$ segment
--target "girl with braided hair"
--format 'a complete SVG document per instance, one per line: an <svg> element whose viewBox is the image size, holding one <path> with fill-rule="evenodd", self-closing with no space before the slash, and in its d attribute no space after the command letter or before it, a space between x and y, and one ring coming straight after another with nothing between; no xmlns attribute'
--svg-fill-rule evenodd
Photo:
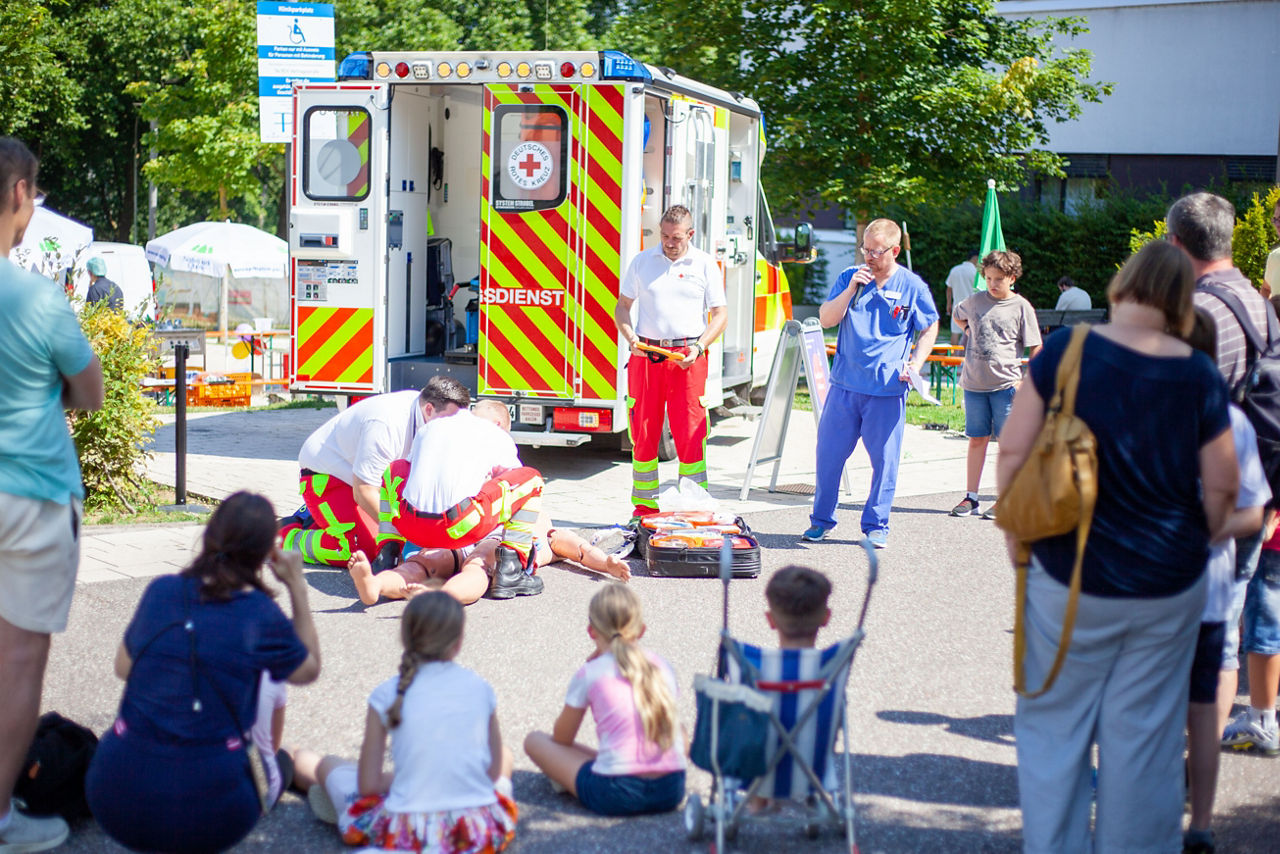
<svg viewBox="0 0 1280 854"><path fill-rule="evenodd" d="M589 604L587 633L596 648L571 680L563 709L551 733L533 732L525 739L524 750L555 786L574 794L585 807L602 815L621 816L674 810L684 797L685 763L675 705L676 681L671 666L654 654L643 650L638 644L645 631L639 596L624 584L612 582L597 593ZM597 725L598 751L574 741L589 705Z"/></svg>
<svg viewBox="0 0 1280 854"><path fill-rule="evenodd" d="M503 746L496 715L496 698L492 687L476 673L455 663L463 638L464 616L462 604L446 593L432 590L410 599L401 618L402 656L398 674L377 686L369 697L365 733L358 763L299 749L294 755L296 785L307 791L312 810L320 820L337 824L344 843L383 850L459 854L497 854L513 839L518 815L511 788L512 755ZM389 734L395 772L385 772L382 763ZM421 722L449 721L447 729Z"/></svg>

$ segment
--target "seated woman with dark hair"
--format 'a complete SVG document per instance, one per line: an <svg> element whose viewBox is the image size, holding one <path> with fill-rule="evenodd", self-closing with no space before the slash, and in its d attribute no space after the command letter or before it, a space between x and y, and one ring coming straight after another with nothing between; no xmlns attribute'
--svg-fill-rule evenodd
<svg viewBox="0 0 1280 854"><path fill-rule="evenodd" d="M226 850L249 833L261 811L249 760L249 731L255 719L260 673L298 685L313 682L320 672L319 644L308 604L300 554L276 548L276 518L270 502L258 495L239 491L218 507L205 528L201 551L192 565L178 574L155 579L145 591L116 656L115 671L126 683L117 719L103 737L87 774L86 793L92 813L109 836L135 851L208 852ZM261 578L264 563L290 592L292 623L282 612Z"/></svg>

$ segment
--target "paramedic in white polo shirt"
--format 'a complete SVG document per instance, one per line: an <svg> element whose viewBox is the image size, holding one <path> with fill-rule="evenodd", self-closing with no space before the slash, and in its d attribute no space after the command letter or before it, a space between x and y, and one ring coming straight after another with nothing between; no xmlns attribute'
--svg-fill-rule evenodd
<svg viewBox="0 0 1280 854"><path fill-rule="evenodd" d="M308 563L345 567L356 550L363 551L371 561L376 557L380 493L384 473L394 460L408 458L416 432L432 417L451 414L471 403L468 390L455 379L440 375L431 378L421 393L411 390L373 396L354 404L325 423L306 440L299 455L301 490L306 507L281 522L282 547L299 551Z"/></svg>
<svg viewBox="0 0 1280 854"><path fill-rule="evenodd" d="M705 441L708 433L707 411L703 401L708 368L706 349L725 330L727 315L723 273L712 256L690 244L694 232L690 210L675 204L664 213L660 223L660 246L644 250L632 260L622 280L614 319L631 352L628 368L630 427L633 446L633 519L657 512L658 480L658 448L666 414L680 462L678 473L706 487ZM680 353L683 358L670 358L636 349L641 342Z"/></svg>

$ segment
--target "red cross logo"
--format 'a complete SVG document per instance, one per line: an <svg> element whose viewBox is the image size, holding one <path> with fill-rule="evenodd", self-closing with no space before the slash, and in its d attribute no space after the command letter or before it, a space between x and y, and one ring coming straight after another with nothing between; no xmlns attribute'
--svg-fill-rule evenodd
<svg viewBox="0 0 1280 854"><path fill-rule="evenodd" d="M542 164L539 160L535 159L532 153L528 153L522 161L517 164L518 168L523 170L528 178L532 178L534 174L542 168Z"/></svg>

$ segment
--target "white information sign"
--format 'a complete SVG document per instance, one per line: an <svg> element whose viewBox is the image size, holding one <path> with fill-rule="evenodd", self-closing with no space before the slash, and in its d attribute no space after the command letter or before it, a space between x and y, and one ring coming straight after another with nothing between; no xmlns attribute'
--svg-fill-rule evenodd
<svg viewBox="0 0 1280 854"><path fill-rule="evenodd" d="M263 142L291 142L293 130L292 88L295 83L335 81L334 13L332 4L300 2L290 3L261 0L257 4L257 26L260 122L260 137Z"/></svg>

